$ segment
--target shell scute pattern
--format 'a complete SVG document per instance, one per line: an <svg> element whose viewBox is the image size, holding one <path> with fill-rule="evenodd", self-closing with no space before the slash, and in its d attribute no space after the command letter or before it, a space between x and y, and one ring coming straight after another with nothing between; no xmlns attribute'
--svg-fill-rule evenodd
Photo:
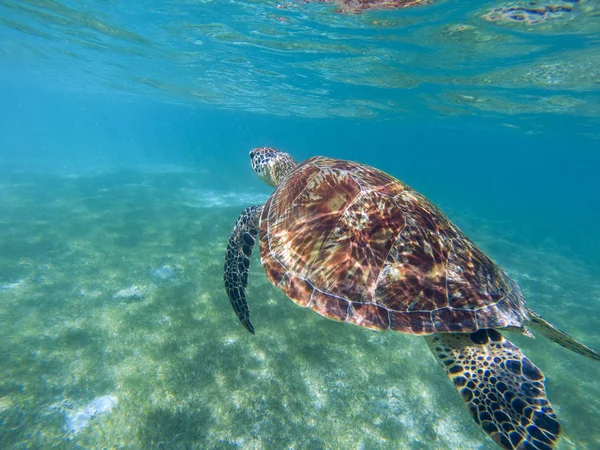
<svg viewBox="0 0 600 450"><path fill-rule="evenodd" d="M474 332L481 328L521 326L526 316L522 297L516 285L433 205L425 198L394 178L376 169L351 162L314 157L301 164L277 189L265 206L261 219L261 258L269 279L298 304L309 307L328 318L377 329L391 329L416 334L430 334L436 332Z"/></svg>
<svg viewBox="0 0 600 450"><path fill-rule="evenodd" d="M282 277L278 285L278 286L295 299L296 303L306 307L310 303L314 290L314 288L310 282L303 278L295 275L287 271Z"/></svg>
<svg viewBox="0 0 600 450"><path fill-rule="evenodd" d="M448 279L448 291L449 307L462 308L478 309L504 298L512 292L512 283L507 282L508 278L501 269L494 264L490 264L489 258L462 236L457 236L454 241L460 240L462 244L454 248L448 259L448 272L453 275Z"/></svg>
<svg viewBox="0 0 600 450"><path fill-rule="evenodd" d="M369 191L357 193L353 203L337 217L333 232L325 241L320 253L317 264L311 274L311 278L319 283L319 287L328 292L332 292L350 299L354 302L374 302L374 296L380 272L394 240L404 222L398 208L377 209L377 194ZM338 287L344 286L343 293Z"/></svg>
<svg viewBox="0 0 600 450"><path fill-rule="evenodd" d="M268 233L269 251L286 268L293 268L292 273L306 278L315 264L320 266L320 252L330 231L334 230L340 214L353 200L361 188L356 184L346 183L340 185L331 173L310 165L305 165L301 171L297 171L289 177L289 180L274 193L268 207L264 209L261 222L262 233ZM333 191L337 192L335 196L330 195Z"/></svg>
<svg viewBox="0 0 600 450"><path fill-rule="evenodd" d="M346 321L348 317L351 302L345 299L328 294L315 289L310 302L308 306L318 313L332 320L341 321Z"/></svg>
<svg viewBox="0 0 600 450"><path fill-rule="evenodd" d="M445 273L445 261L450 250L433 230L419 227L415 224L409 225L413 218L407 218L407 225L398 236L394 244L393 249L383 267L383 272L386 276L382 277L377 289L377 298L394 310L399 311L431 311L447 304Z"/></svg>
<svg viewBox="0 0 600 450"><path fill-rule="evenodd" d="M435 332L434 326L431 317L431 312L427 311L415 311L411 312L401 311L390 311L391 323L391 329L413 334L431 334Z"/></svg>
<svg viewBox="0 0 600 450"><path fill-rule="evenodd" d="M391 320L388 309L378 304L372 303L363 303L353 302L351 305L351 312L346 321L354 324L368 328L382 330L389 329L391 324Z"/></svg>

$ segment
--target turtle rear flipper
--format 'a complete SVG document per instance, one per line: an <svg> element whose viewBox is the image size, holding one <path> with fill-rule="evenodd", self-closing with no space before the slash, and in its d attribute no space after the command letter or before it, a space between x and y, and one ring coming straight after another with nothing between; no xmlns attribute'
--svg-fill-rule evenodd
<svg viewBox="0 0 600 450"><path fill-rule="evenodd" d="M533 311L528 310L530 317L530 324L532 328L539 332L552 341L568 349L588 358L600 361L600 356L597 352L581 343L572 337L560 330Z"/></svg>
<svg viewBox="0 0 600 450"><path fill-rule="evenodd" d="M560 432L560 427L551 405L546 397L543 373L513 344L496 331L488 329L469 334L437 334L425 337L432 351L461 395L474 419L495 442L505 449L531 449L546 450L554 448Z"/></svg>
<svg viewBox="0 0 600 450"><path fill-rule="evenodd" d="M248 283L248 276L250 265L250 259L252 252L259 230L259 220L263 207L262 205L249 207L242 211L230 235L226 255L224 271L224 282L226 291L232 306L237 316L247 330L254 334L254 329L250 321L249 314L249 308L246 300L245 289Z"/></svg>

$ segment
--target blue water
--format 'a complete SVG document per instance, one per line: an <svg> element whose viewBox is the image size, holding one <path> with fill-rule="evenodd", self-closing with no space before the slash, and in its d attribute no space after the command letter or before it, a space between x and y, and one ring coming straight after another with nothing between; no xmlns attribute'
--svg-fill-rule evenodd
<svg viewBox="0 0 600 450"><path fill-rule="evenodd" d="M598 1L569 2L569 13L546 14L540 23L488 19L491 11L527 3L441 1L407 10L339 14L333 4L259 1L203 2L46 2L10 0L0 3L0 343L0 448L100 447L149 448L496 448L465 412L461 402L419 338L337 325L297 307L268 283L257 259L253 261L250 301L258 332L254 339L236 322L221 285L222 262L229 232L241 208L265 201L271 191L251 171L247 154L252 147L270 145L292 153L298 161L317 154L354 160L383 169L426 195L520 283L532 308L593 348L599 349L600 277L600 207L597 169L600 165L600 67ZM557 448L598 449L600 415L598 366L541 338L534 340L512 337L544 371L565 432ZM86 416L85 427L73 434L69 419L105 395L118 400L106 413ZM541 8L567 2L539 2Z"/></svg>

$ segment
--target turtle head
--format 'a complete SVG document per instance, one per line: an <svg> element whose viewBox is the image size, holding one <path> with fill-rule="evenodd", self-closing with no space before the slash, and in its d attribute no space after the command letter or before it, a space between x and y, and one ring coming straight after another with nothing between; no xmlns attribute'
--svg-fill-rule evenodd
<svg viewBox="0 0 600 450"><path fill-rule="evenodd" d="M265 182L271 186L276 187L280 184L297 165L297 163L291 155L271 147L259 147L251 150L249 156L250 156L252 168L259 177Z"/></svg>

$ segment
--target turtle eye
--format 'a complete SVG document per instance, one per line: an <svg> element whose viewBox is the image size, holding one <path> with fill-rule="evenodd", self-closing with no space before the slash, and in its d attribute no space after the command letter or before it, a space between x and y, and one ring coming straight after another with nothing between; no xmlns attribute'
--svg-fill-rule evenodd
<svg viewBox="0 0 600 450"><path fill-rule="evenodd" d="M251 151L249 155L251 159L253 159L255 155L254 152L255 151Z"/></svg>

